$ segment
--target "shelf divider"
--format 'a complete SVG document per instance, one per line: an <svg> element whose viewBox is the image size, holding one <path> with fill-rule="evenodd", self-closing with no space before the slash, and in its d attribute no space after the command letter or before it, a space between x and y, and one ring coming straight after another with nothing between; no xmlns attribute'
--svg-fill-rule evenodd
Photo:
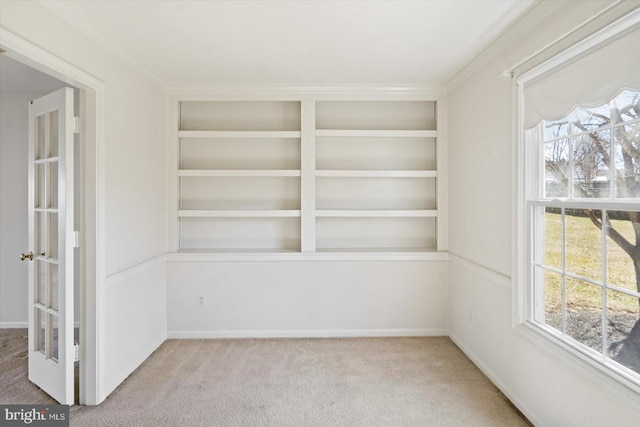
<svg viewBox="0 0 640 427"><path fill-rule="evenodd" d="M302 132L301 141L301 180L300 184L301 192L301 252L315 252L316 248L316 224L315 220L316 200L316 138L315 134L316 114L316 105L315 101L301 101L301 128Z"/></svg>

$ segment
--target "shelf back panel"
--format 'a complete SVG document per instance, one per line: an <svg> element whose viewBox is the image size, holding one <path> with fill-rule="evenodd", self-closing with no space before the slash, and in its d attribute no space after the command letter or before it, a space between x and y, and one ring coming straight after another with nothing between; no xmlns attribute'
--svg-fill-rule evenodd
<svg viewBox="0 0 640 427"><path fill-rule="evenodd" d="M436 209L436 183L434 178L346 178L320 177L316 179L317 209L338 209L355 210L359 209L382 210L388 209L393 210L429 210Z"/></svg>
<svg viewBox="0 0 640 427"><path fill-rule="evenodd" d="M219 169L223 170L274 169L300 169L300 140L284 138L236 138L232 139L216 138L182 138L180 142L180 169Z"/></svg>
<svg viewBox="0 0 640 427"><path fill-rule="evenodd" d="M300 218L180 218L181 236L181 249L244 250L267 250L300 251Z"/></svg>
<svg viewBox="0 0 640 427"><path fill-rule="evenodd" d="M376 249L383 250L404 249L427 250L436 248L436 218L317 218L317 249Z"/></svg>
<svg viewBox="0 0 640 427"><path fill-rule="evenodd" d="M181 105L180 120L180 130L205 131L300 131L300 102L294 101L182 101Z"/></svg>
<svg viewBox="0 0 640 427"><path fill-rule="evenodd" d="M316 129L351 130L435 130L435 101L318 101L316 105Z"/></svg>
<svg viewBox="0 0 640 427"><path fill-rule="evenodd" d="M436 170L435 138L387 138L335 137L317 137L316 142L316 168L322 170Z"/></svg>
<svg viewBox="0 0 640 427"><path fill-rule="evenodd" d="M209 210L227 209L232 210L242 209L259 210L267 209L288 210L300 210L300 178L294 177L182 177L180 184L180 209Z"/></svg>

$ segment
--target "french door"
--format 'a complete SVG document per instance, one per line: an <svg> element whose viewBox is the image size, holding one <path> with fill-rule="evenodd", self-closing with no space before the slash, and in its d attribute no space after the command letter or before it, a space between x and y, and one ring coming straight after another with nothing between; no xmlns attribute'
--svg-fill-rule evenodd
<svg viewBox="0 0 640 427"><path fill-rule="evenodd" d="M74 101L73 88L64 88L35 100L29 106L29 159L28 230L29 252L20 257L28 263L29 309L29 327L28 374L30 380L62 404L74 403L74 273L74 249L75 245L74 220Z"/></svg>

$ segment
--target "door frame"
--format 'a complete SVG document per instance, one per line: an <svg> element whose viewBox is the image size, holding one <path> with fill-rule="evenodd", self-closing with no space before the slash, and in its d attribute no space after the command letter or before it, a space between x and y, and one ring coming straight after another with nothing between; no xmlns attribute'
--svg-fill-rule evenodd
<svg viewBox="0 0 640 427"><path fill-rule="evenodd" d="M80 165L80 224L83 231L81 238L80 259L80 351L79 404L96 405L106 398L103 392L103 371L101 352L104 333L103 310L105 274L105 229L104 212L105 200L104 183L105 85L102 81L69 63L7 30L0 26L0 48L5 51L4 55L53 77L80 90Z"/></svg>

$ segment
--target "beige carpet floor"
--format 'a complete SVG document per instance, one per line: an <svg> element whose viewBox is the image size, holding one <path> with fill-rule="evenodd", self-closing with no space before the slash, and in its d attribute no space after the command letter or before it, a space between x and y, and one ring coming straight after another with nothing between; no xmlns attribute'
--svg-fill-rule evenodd
<svg viewBox="0 0 640 427"><path fill-rule="evenodd" d="M353 339L253 339L231 340L168 340L98 407L75 406L71 408L71 425L78 426L495 426L524 426L529 425L497 389L448 338L357 338ZM0 403L50 403L49 397L26 380L26 330L22 351L4 351L15 346L21 335L13 330L3 330L0 334Z"/></svg>

